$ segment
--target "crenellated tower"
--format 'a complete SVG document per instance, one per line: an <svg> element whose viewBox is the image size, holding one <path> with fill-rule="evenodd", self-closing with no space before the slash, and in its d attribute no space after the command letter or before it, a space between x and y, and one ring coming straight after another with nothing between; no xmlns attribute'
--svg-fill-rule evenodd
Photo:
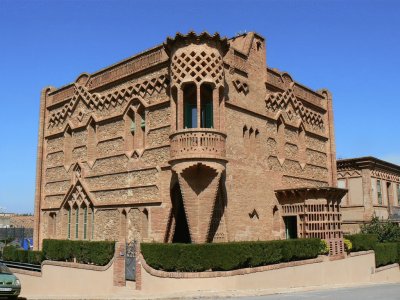
<svg viewBox="0 0 400 300"><path fill-rule="evenodd" d="M170 162L174 175L171 187L171 196L173 203L175 224L172 230L170 239L177 241L199 243L212 241L216 230L213 225L213 216L220 205L218 197L221 179L225 170L226 158L225 143L226 139L224 106L225 82L223 58L229 48L228 41L217 34L211 35L204 33L198 35L192 32L186 35L177 34L174 38L168 38L164 46L170 58L171 100L171 123L172 133L170 137L171 147L171 155Z"/></svg>

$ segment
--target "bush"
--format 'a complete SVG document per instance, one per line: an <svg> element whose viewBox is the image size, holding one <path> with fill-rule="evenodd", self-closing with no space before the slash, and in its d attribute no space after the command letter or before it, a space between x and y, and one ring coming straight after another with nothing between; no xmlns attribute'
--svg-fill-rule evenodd
<svg viewBox="0 0 400 300"><path fill-rule="evenodd" d="M377 243L374 248L375 254L375 259L376 267L384 266L390 264L398 262L398 250L397 243Z"/></svg>
<svg viewBox="0 0 400 300"><path fill-rule="evenodd" d="M366 224L361 227L361 233L366 234L376 234L378 238L378 242L384 243L385 242L400 242L400 228L397 223L395 223L388 221L382 221L377 217L373 217L370 223Z"/></svg>
<svg viewBox="0 0 400 300"><path fill-rule="evenodd" d="M106 265L111 260L114 255L114 251L115 243L107 241L82 241L60 240L52 240L48 239L43 241L43 252L46 259L58 261L74 261L75 258L78 263L101 265Z"/></svg>
<svg viewBox="0 0 400 300"><path fill-rule="evenodd" d="M22 263L27 263L28 261L28 251L22 249L18 249L17 251L16 249L17 257L17 261L21 262Z"/></svg>
<svg viewBox="0 0 400 300"><path fill-rule="evenodd" d="M378 236L375 234L352 234L354 235L349 235L345 236L345 239L347 239L352 243L352 247L351 252L365 251L369 250L373 250L375 245L378 241Z"/></svg>
<svg viewBox="0 0 400 300"><path fill-rule="evenodd" d="M351 252L353 247L352 243L349 239L345 238L343 240L346 253L350 253Z"/></svg>
<svg viewBox="0 0 400 300"><path fill-rule="evenodd" d="M28 253L28 263L38 265L40 265L44 259L43 252L41 251L27 251Z"/></svg>
<svg viewBox="0 0 400 300"><path fill-rule="evenodd" d="M3 249L3 260L8 261L18 261L17 248L14 246L5 246Z"/></svg>
<svg viewBox="0 0 400 300"><path fill-rule="evenodd" d="M330 249L328 244L325 240L321 240L320 249L320 253L321 255L325 255L328 254Z"/></svg>
<svg viewBox="0 0 400 300"><path fill-rule="evenodd" d="M3 252L3 260L7 261L11 261L25 263L40 265L44 258L43 256L43 252L41 251L28 251L21 249L19 249L13 246L5 246Z"/></svg>
<svg viewBox="0 0 400 300"><path fill-rule="evenodd" d="M254 267L284 262L314 258L320 254L321 248L321 240L317 239L297 239L293 240L270 241L260 242L242 242L199 244L171 244L149 243L141 243L141 249L142 253L148 264L153 268L166 271L195 272L199 272L209 270L220 270L225 271L249 267Z"/></svg>

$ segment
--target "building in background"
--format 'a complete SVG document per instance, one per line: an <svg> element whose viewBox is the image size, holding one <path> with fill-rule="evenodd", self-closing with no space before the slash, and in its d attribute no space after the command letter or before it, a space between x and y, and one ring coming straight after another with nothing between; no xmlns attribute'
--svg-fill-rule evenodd
<svg viewBox="0 0 400 300"><path fill-rule="evenodd" d="M2 212L4 213L0 213L0 228L9 228L11 224L11 217L15 215L12 213L6 213Z"/></svg>
<svg viewBox="0 0 400 300"><path fill-rule="evenodd" d="M400 166L372 157L359 157L361 158L343 159L337 161L338 179L338 187L348 189L348 194L343 197L341 206L342 208L343 228L344 232L349 233L358 232L361 225L371 220L373 216L379 217L380 219L400 222Z"/></svg>
<svg viewBox="0 0 400 300"><path fill-rule="evenodd" d="M160 45L92 74L83 73L72 83L60 88L48 87L43 90L41 100L35 207L35 239L37 249L44 238L173 242L190 242L194 243L273 239L303 237L325 238L330 244L333 255L343 251L339 203L346 191L336 187L336 167L331 94L326 90L314 91L295 81L288 73L266 67L266 40L257 33L248 33L228 39L206 33L198 35L192 32L186 35L179 34Z"/></svg>

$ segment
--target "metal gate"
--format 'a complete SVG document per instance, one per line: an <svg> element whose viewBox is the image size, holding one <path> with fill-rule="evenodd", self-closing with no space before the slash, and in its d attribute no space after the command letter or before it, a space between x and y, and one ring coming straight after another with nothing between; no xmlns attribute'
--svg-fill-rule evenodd
<svg viewBox="0 0 400 300"><path fill-rule="evenodd" d="M131 241L133 242L126 243L126 247L125 266L125 279L128 280L135 281L136 267L136 256L135 258L136 250L136 241Z"/></svg>

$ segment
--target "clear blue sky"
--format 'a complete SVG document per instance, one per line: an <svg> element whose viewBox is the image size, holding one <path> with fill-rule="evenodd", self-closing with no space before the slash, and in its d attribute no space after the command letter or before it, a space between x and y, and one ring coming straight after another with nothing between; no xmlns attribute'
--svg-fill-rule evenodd
<svg viewBox="0 0 400 300"><path fill-rule="evenodd" d="M278 69L288 71L294 79L314 89L326 87L333 93L337 152L338 157L344 158L371 155L400 164L400 141L398 137L400 102L398 87L400 80L400 1L197 1L16 1L0 0L0 75L1 101L0 118L2 122L0 129L1 144L0 205L10 212L33 212L39 103L40 90L49 84L58 87L73 81L82 72L93 72L160 43L178 31L185 33L189 30L219 32L229 38L242 31L256 31L267 39L267 64Z"/></svg>

